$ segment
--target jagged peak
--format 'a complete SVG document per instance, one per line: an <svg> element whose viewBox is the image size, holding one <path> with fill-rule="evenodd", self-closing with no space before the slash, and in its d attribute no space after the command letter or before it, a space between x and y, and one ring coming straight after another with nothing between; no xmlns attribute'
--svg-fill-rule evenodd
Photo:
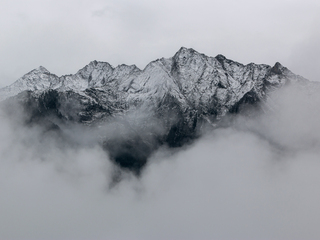
<svg viewBox="0 0 320 240"><path fill-rule="evenodd" d="M94 60L92 61L87 65L91 65L96 66L98 63L98 61Z"/></svg>
<svg viewBox="0 0 320 240"><path fill-rule="evenodd" d="M177 51L180 52L186 51L190 52L194 52L196 51L192 48L188 48L183 46Z"/></svg>
<svg viewBox="0 0 320 240"><path fill-rule="evenodd" d="M178 51L174 56L175 57L182 55L187 55L185 54L192 55L196 53L199 54L198 52L191 48L181 47Z"/></svg>
<svg viewBox="0 0 320 240"><path fill-rule="evenodd" d="M105 62L93 60L94 61L92 61L84 67L79 70L78 70L77 74L82 74L80 75L84 74L86 75L88 71L90 72L94 69L98 68L102 68L106 67L111 69L114 70L114 68L107 62Z"/></svg>
<svg viewBox="0 0 320 240"><path fill-rule="evenodd" d="M141 70L134 64L130 65L124 64L119 64L121 65L117 65L115 69L120 69L125 68L134 69Z"/></svg>
<svg viewBox="0 0 320 240"><path fill-rule="evenodd" d="M282 65L280 64L282 63L276 62L274 66L271 68L271 72L278 74L282 74L285 69L286 71L286 68Z"/></svg>
<svg viewBox="0 0 320 240"><path fill-rule="evenodd" d="M187 62L189 62L191 60L197 59L201 61L205 61L209 58L204 54L200 53L191 48L189 48L181 47L179 51L172 57L173 63L184 64Z"/></svg>
<svg viewBox="0 0 320 240"><path fill-rule="evenodd" d="M87 65L85 66L91 66L95 67L99 65L107 66L113 68L112 65L107 62L100 61L94 60L92 61Z"/></svg>
<svg viewBox="0 0 320 240"><path fill-rule="evenodd" d="M27 76L41 73L50 73L45 67L41 66L38 66L40 67L34 69L22 76L22 78L27 77Z"/></svg>
<svg viewBox="0 0 320 240"><path fill-rule="evenodd" d="M281 63L277 62L276 62L274 66L274 67L279 68L283 68L284 67Z"/></svg>
<svg viewBox="0 0 320 240"><path fill-rule="evenodd" d="M44 67L40 65L39 67L33 70L33 71L42 72L48 72L49 74L49 71Z"/></svg>

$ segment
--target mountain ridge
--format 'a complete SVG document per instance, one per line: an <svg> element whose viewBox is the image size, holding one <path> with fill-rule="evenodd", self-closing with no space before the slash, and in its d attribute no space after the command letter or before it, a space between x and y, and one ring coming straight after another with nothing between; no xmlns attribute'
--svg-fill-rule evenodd
<svg viewBox="0 0 320 240"><path fill-rule="evenodd" d="M293 73L288 69L277 62L274 66L250 63L246 65L231 60L220 54L215 57L209 57L192 49L181 47L173 57L157 59L151 62L142 70L134 65L120 65L113 67L107 62L92 61L76 73L59 77L51 73L45 68L41 66L29 72L10 86L0 89L0 101L8 103L16 101L29 113L27 122L46 122L46 126L61 129L64 123L78 123L91 127L96 126L100 127L113 122L112 128L118 129L119 134L110 134L108 129L100 134L102 146L106 149L111 159L121 166L139 172L152 154L159 146L180 147L198 137L203 127L208 124L214 127L228 114L235 114L248 107L257 106L267 98L269 93L278 89L291 82L306 82L307 80Z"/></svg>
<svg viewBox="0 0 320 240"><path fill-rule="evenodd" d="M1 89L0 90L0 101L8 97L16 95L19 92L27 90L36 90L55 89L60 88L59 91L72 90L77 90L81 91L91 87L102 87L104 84L98 81L100 79L94 79L97 81L91 81L92 77L92 74L101 74L101 69L105 72L114 72L115 74L121 70L124 71L133 71L137 73L145 72L150 66L150 65L159 63L166 64L173 59L177 60L179 58L190 58L190 55L196 55L196 56L206 60L215 59L220 62L225 71L229 63L248 68L250 66L262 66L270 68L275 70L278 69L278 74L280 74L282 69L287 69L278 62L271 68L271 66L264 64L258 64L250 63L245 65L227 58L221 54L219 54L215 57L209 57L190 48L181 47L177 53L173 57L157 59L146 65L144 69L140 69L135 65L131 65L121 64L115 67L107 62L99 61L92 61L76 73L63 75L59 77L52 73L42 66L32 70L10 85ZM36 86L34 77L40 74L39 83L45 83L45 80L49 81L46 85ZM106 77L116 79L116 76L109 76ZM41 74L48 76L46 77L41 78ZM77 81L76 84L71 83ZM17 83L20 83L18 88ZM69 78L73 76L72 80ZM164 66L168 68L170 66Z"/></svg>

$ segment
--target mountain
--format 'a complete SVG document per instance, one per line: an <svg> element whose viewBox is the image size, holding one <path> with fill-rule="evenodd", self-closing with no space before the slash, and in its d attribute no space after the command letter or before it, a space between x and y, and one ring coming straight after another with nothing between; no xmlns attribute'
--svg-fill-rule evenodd
<svg viewBox="0 0 320 240"><path fill-rule="evenodd" d="M150 63L142 70L133 65L120 65L114 68L109 63L93 61L73 75L56 76L43 67L35 69L23 76L10 86L0 89L0 100L10 114L14 114L13 108L17 104L23 108L25 113L25 123L44 126L45 131L56 131L64 133L70 124L76 124L81 125L93 132L112 160L122 167L139 173L151 155L159 146L180 147L191 142L198 137L206 126L216 127L223 123L223 119L226 115L238 113L254 107L260 107L260 102L264 102L268 97L269 93L292 82L306 83L306 79L295 74L277 62L273 67L263 64L256 64L252 63L245 65L228 59L221 54L214 57L209 57L194 50L182 47L173 57L158 59Z"/></svg>

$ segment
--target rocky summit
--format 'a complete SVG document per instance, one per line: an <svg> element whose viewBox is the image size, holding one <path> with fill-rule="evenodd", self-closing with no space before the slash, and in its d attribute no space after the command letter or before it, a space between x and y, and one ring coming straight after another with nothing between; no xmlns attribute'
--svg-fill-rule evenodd
<svg viewBox="0 0 320 240"><path fill-rule="evenodd" d="M83 131L99 142L107 152L111 160L121 167L139 174L155 150L165 145L171 148L180 147L191 142L200 135L205 126L217 127L222 123L225 116L239 113L251 107L255 107L268 98L269 93L274 91L291 82L306 82L307 80L293 73L278 62L273 66L252 63L244 65L220 55L209 57L194 50L182 47L172 58L162 58L151 62L142 70L133 65L121 65L114 67L106 62L93 61L73 75L57 76L41 66L26 74L11 85L0 89L0 102L9 115L16 116L15 108L19 106L24 114L24 125L38 125L42 127L43 132L57 132L63 136L74 126L82 126Z"/></svg>

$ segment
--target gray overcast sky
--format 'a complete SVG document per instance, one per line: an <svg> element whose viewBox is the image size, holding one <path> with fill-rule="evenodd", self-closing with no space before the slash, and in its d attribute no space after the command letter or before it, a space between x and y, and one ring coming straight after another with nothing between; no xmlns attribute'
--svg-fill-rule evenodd
<svg viewBox="0 0 320 240"><path fill-rule="evenodd" d="M151 61L161 57L171 57L181 46L190 47L209 56L215 56L220 53L231 59L246 64L252 62L273 65L277 60L294 72L312 80L316 80L319 73L320 55L319 43L320 37L320 0L201 0L194 1L172 0L28 0L0 0L0 87L10 84L27 72L41 65L47 68L50 72L60 75L74 73L93 60L106 61L115 66L122 63L129 64L135 64L142 69Z"/></svg>

